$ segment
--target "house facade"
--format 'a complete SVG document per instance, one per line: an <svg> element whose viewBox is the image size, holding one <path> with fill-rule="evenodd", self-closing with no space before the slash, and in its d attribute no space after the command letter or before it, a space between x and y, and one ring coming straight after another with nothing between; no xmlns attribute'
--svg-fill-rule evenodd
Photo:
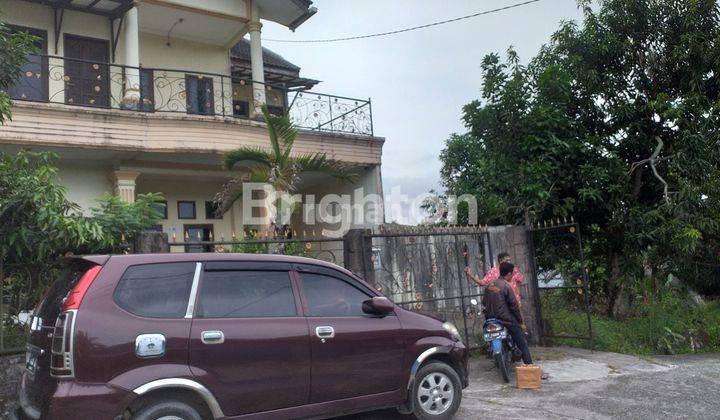
<svg viewBox="0 0 720 420"><path fill-rule="evenodd" d="M270 147L265 124L258 117L260 107L265 103L273 114L287 114L300 130L294 152L300 154L319 152L354 169L359 175L356 185L343 185L322 176L311 175L301 179L299 193L314 195L318 203L325 194L350 194L356 202L355 189L382 197L381 158L384 139L374 135L370 100L314 93L318 81L300 76L300 68L261 46L263 21L273 21L293 30L317 12L309 0L0 0L1 17L14 30L24 30L38 36L41 54L30 56L18 84L9 91L14 99L13 119L0 128L0 150L7 152L20 150L53 151L60 156L59 182L68 187L68 198L87 210L105 194L116 194L130 203L140 193L159 192L165 196L161 229L174 238L229 238L242 231L247 217L240 202L224 215L217 215L211 200L233 174L221 169L223 154L240 146ZM368 227L382 218L382 208L367 208L363 205L360 212L371 211L376 217L355 217L351 223L335 223L335 235L350 227ZM309 224L297 213L293 228L317 235L334 223Z"/></svg>

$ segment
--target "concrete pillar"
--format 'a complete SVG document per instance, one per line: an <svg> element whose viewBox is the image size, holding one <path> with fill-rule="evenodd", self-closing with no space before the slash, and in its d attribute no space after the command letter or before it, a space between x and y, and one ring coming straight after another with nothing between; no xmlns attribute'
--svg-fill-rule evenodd
<svg viewBox="0 0 720 420"><path fill-rule="evenodd" d="M350 229L343 237L343 259L345 268L351 271L375 287L375 273L373 268L371 259L372 255L372 242L370 238L365 238L371 231L364 229Z"/></svg>
<svg viewBox="0 0 720 420"><path fill-rule="evenodd" d="M253 116L261 115L261 108L266 102L266 95L264 82L264 68L261 38L261 32L262 24L260 21L258 5L253 1L252 6L251 21L247 24L250 37L251 65L253 84Z"/></svg>
<svg viewBox="0 0 720 420"><path fill-rule="evenodd" d="M122 39L124 49L123 64L129 67L125 67L125 79L123 105L129 108L137 108L140 99L139 46L138 11L137 7L133 7L127 11L124 18Z"/></svg>
<svg viewBox="0 0 720 420"><path fill-rule="evenodd" d="M167 233L155 231L142 231L135 237L133 252L138 254L157 253L166 253L170 252L170 248Z"/></svg>
<svg viewBox="0 0 720 420"><path fill-rule="evenodd" d="M123 202L132 203L135 201L135 195L136 179L139 175L139 172L134 171L118 170L113 173L115 185L115 193L120 197Z"/></svg>

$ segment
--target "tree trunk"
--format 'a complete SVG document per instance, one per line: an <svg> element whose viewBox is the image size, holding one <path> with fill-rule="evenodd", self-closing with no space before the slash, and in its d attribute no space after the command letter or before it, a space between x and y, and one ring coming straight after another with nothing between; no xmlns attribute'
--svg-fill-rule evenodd
<svg viewBox="0 0 720 420"><path fill-rule="evenodd" d="M610 268L609 273L607 290L608 296L608 301L607 310L608 316L615 316L616 310L616 303L617 303L621 288L619 284L620 270L620 255L612 250L609 257Z"/></svg>

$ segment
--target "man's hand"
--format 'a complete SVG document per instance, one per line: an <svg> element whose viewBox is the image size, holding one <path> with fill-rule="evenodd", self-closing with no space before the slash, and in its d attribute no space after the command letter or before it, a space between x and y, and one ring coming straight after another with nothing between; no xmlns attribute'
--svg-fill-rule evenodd
<svg viewBox="0 0 720 420"><path fill-rule="evenodd" d="M522 323L521 326L522 331L526 333L527 331L527 327L525 323Z"/></svg>

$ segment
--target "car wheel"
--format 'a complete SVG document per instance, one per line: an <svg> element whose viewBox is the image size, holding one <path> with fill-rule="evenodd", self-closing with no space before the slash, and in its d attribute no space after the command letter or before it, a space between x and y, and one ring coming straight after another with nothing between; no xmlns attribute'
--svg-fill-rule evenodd
<svg viewBox="0 0 720 420"><path fill-rule="evenodd" d="M423 367L417 372L413 389L414 408L413 413L418 420L440 420L451 419L459 408L462 395L462 385L459 377L453 368L443 362L432 362Z"/></svg>
<svg viewBox="0 0 720 420"><path fill-rule="evenodd" d="M139 410L132 418L134 420L202 420L202 418L198 411L190 405L179 401L161 401L149 405Z"/></svg>

